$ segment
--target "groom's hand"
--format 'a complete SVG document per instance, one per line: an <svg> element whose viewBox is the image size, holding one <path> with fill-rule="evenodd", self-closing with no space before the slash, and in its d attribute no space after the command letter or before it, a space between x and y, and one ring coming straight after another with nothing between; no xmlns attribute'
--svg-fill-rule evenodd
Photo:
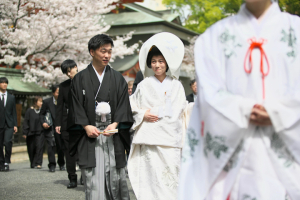
<svg viewBox="0 0 300 200"><path fill-rule="evenodd" d="M100 131L98 131L98 130L95 126L89 125L83 126L84 130L85 128L86 134L89 136L87 137L93 138L97 138L99 135Z"/></svg>
<svg viewBox="0 0 300 200"><path fill-rule="evenodd" d="M115 122L107 126L107 128L102 132L104 132L103 135L108 137L115 134L116 133L104 133L107 131L116 129L116 128L118 124L118 122Z"/></svg>

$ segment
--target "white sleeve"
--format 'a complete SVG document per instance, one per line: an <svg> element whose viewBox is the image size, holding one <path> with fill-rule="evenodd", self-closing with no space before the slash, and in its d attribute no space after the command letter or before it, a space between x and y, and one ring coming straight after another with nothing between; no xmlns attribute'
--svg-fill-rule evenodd
<svg viewBox="0 0 300 200"><path fill-rule="evenodd" d="M137 88L134 94L130 96L130 103L133 115L134 121L134 123L131 129L135 130L140 126L143 121L145 113L148 110L146 109L141 109L142 107L141 103L143 102L141 100L142 96L142 92L141 87L142 83L140 83L137 87Z"/></svg>
<svg viewBox="0 0 300 200"><path fill-rule="evenodd" d="M194 51L195 53L195 63L197 75L200 83L198 88L198 92L203 98L202 100L218 113L224 117L231 121L235 124L240 128L248 128L250 114L253 107L257 102L251 99L245 98L239 95L235 95L229 92L226 87L226 67L221 55L217 52L211 52L210 47L213 45L217 45L217 41L213 44L208 40L200 36L196 42Z"/></svg>

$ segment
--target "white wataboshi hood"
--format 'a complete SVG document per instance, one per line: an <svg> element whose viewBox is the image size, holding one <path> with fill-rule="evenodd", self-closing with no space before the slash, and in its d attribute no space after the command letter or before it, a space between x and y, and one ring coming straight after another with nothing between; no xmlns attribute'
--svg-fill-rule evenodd
<svg viewBox="0 0 300 200"><path fill-rule="evenodd" d="M165 32L160 33L156 34L147 40L142 46L139 55L139 62L140 68L145 78L154 75L154 73L151 68L148 68L146 62L148 54L152 47L155 46L160 50L164 57L169 67L169 71L166 74L174 78L178 79L180 74L180 68L184 55L184 46L181 40L175 35L171 33Z"/></svg>

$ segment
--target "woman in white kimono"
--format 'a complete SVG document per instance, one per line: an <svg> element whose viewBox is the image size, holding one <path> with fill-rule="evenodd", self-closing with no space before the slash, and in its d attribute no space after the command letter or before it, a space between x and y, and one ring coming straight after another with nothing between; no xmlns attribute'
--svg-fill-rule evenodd
<svg viewBox="0 0 300 200"><path fill-rule="evenodd" d="M182 85L178 80L180 70L180 66L184 55L184 46L180 39L176 36L170 33L160 33L153 36L143 44L140 53L139 61L141 70L145 78L138 86L134 94L130 97L130 101L133 113L134 123L132 127L135 131L132 143L128 164L129 177L136 197L141 200L153 200L157 199L168 200L172 200L177 198L178 177L179 173L183 130L184 132L183 124L185 117L185 109L187 105L184 89Z"/></svg>

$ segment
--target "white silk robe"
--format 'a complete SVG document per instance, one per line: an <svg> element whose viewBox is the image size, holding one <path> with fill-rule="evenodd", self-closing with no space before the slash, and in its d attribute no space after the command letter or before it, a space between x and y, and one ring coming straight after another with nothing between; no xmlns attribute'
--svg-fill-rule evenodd
<svg viewBox="0 0 300 200"><path fill-rule="evenodd" d="M261 19L257 20L243 5L236 16L229 17L215 24L197 39L195 46L195 65L199 84L198 91L198 98L191 116L191 122L187 131L186 144L183 151L183 158L179 193L180 199L233 200L269 200L300 199L300 68L300 18L286 13L281 12L277 3L273 3ZM249 123L251 110L255 104L262 104L270 116L273 125L266 127L257 127ZM263 63L261 66L261 54L263 58ZM252 60L252 70L250 63L250 56ZM250 46L254 47L252 52Z"/></svg>
<svg viewBox="0 0 300 200"><path fill-rule="evenodd" d="M138 86L134 94L130 97L130 101L133 113L134 121L132 129L135 130L128 162L128 174L135 194L138 200L172 200L177 199L177 194L181 155L183 132L184 134L184 126L187 104L183 87L181 83L177 80L167 76L165 80L161 83L153 76L143 80ZM158 122L149 122L143 121L144 115L149 108L151 112L159 116Z"/></svg>

